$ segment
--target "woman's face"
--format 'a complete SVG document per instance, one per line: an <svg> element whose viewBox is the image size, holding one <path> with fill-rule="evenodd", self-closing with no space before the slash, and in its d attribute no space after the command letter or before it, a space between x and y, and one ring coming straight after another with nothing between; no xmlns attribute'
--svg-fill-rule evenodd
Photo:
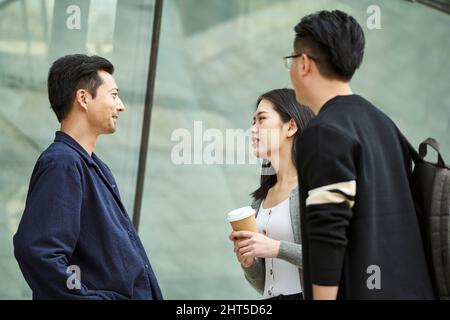
<svg viewBox="0 0 450 320"><path fill-rule="evenodd" d="M271 160L272 157L279 154L280 149L287 147L292 147L292 142L289 143L290 131L290 122L283 123L279 113L274 108L273 104L269 101L265 99L262 99L259 104L255 112L251 129L252 139L252 146L256 157Z"/></svg>

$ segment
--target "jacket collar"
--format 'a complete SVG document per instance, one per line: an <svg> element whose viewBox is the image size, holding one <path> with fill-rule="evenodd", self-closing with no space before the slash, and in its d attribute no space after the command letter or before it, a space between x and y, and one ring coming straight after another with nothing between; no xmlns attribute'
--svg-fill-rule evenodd
<svg viewBox="0 0 450 320"><path fill-rule="evenodd" d="M77 141L67 134L61 131L56 131L55 134L55 142L60 142L64 143L79 153L86 162L90 165L97 166L93 158L96 157L94 153L92 153L92 158L87 152Z"/></svg>

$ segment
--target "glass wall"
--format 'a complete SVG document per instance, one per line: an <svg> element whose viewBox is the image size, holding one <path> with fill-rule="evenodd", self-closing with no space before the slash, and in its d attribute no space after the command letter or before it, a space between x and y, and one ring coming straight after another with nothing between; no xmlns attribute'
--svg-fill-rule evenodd
<svg viewBox="0 0 450 320"><path fill-rule="evenodd" d="M367 48L362 67L357 73L352 84L354 91L364 96L389 115L415 144L429 136L435 137L441 144L446 159L450 162L450 96L448 85L450 70L445 54L450 52L450 16L426 6L406 1L289 1L233 0L229 1L169 0L164 3L153 113L141 225L141 232L167 298L220 299L260 298L245 280L227 237L231 229L225 219L226 211L251 203L250 194L259 184L259 164L207 164L205 159L194 165L195 154L200 159L216 141L207 140L212 128L223 133L223 153L241 152L232 142L225 139L227 129L249 129L257 97L262 93L273 88L291 87L289 73L283 66L282 57L290 54L294 34L293 28L303 15L322 9L341 9L353 15L363 27L367 38ZM181 127L190 133L192 164L175 164L171 159L181 140L176 134ZM378 27L369 6L376 3L381 16L379 29L369 29Z"/></svg>
<svg viewBox="0 0 450 320"><path fill-rule="evenodd" d="M129 214L133 208L145 91L149 60L153 13L153 0L126 1L122 0L70 0L46 1L22 0L0 4L0 95L3 101L0 111L0 161L1 165L0 176L0 284L0 299L12 299L31 298L31 293L13 256L12 237L15 232L22 213L32 169L39 155L53 140L55 132L60 126L48 102L46 84L47 73L51 63L58 57L70 53L83 53L100 55L110 59L116 68L115 77L121 92L121 96L127 109L121 116L117 132L113 135L99 137L96 152L108 165L114 173L120 187L121 194Z"/></svg>
<svg viewBox="0 0 450 320"><path fill-rule="evenodd" d="M294 26L303 15L322 9L340 9L353 15L363 27L366 35L366 51L363 63L352 81L353 90L367 98L391 117L415 146L428 136L435 137L441 144L444 157L450 163L450 94L448 87L450 67L445 56L450 50L450 16L432 8L408 1L330 0L314 1L298 0L164 0L149 147L141 216L140 233L165 297L169 299L257 299L261 297L247 283L235 258L228 235L231 230L226 220L226 211L251 203L250 193L258 187L260 165L248 153L248 145L237 140L233 133L245 133L250 126L256 99L260 94L273 88L290 87L289 73L283 66L282 57L291 53ZM126 208L131 216L134 201L141 128L153 22L153 0L38 0L0 1L0 96L4 99L0 109L0 281L0 299L29 299L31 293L21 274L12 252L12 238L23 210L30 176L37 157L51 143L58 124L47 99L46 76L51 62L62 54L79 52L102 55L111 60L116 68L115 76L127 109L121 116L117 133L100 137L96 152L111 168L118 182ZM178 150L181 142L185 147L181 156ZM373 16L379 9L379 19ZM211 160L211 148L216 152Z"/></svg>

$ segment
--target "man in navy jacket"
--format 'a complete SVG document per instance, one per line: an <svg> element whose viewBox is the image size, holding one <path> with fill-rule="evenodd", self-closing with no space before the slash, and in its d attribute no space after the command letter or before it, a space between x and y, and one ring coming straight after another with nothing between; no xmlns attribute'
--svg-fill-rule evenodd
<svg viewBox="0 0 450 320"><path fill-rule="evenodd" d="M51 106L61 124L54 141L39 157L32 174L24 212L14 239L14 253L23 274L33 293L33 299L163 299L155 276L142 244L121 200L117 185L110 170L93 152L99 135L115 132L119 114L125 108L118 94L118 89L113 77L114 66L107 60L98 56L68 55L54 62L48 74L48 93Z"/></svg>

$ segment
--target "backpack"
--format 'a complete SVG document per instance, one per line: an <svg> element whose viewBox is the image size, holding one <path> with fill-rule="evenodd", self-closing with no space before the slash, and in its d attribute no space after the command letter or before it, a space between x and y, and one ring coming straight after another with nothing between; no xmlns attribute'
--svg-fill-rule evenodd
<svg viewBox="0 0 450 320"><path fill-rule="evenodd" d="M420 144L418 153L408 141L409 151L415 165L412 174L410 181L417 214L420 227L427 261L434 287L436 293L440 299L450 299L450 167L446 165L439 151L439 144L434 138L429 138ZM425 160L428 146L432 148L438 153L438 159L437 163L432 163Z"/></svg>

